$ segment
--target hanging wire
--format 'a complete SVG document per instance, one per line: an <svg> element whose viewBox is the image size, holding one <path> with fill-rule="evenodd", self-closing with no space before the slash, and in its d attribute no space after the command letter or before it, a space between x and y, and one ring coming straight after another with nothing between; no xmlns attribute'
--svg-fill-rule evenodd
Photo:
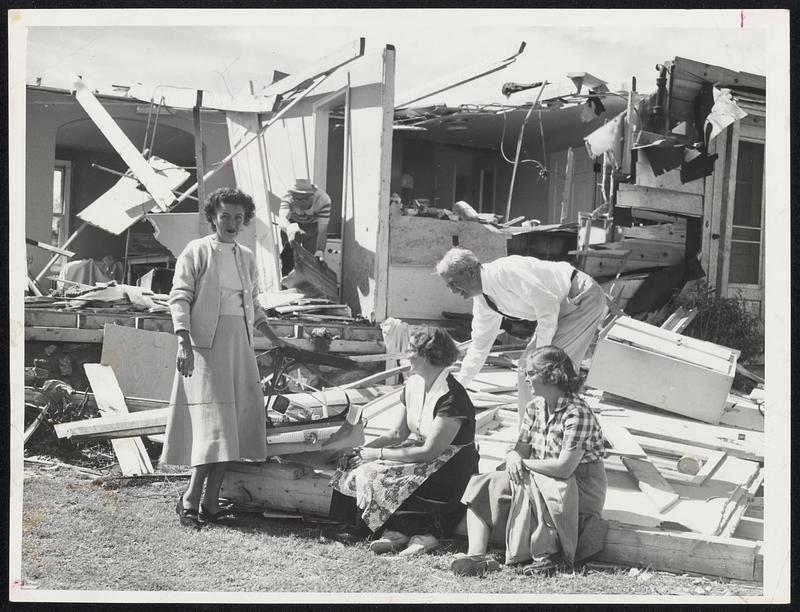
<svg viewBox="0 0 800 612"><path fill-rule="evenodd" d="M161 109L165 102L164 96L162 96L156 109L156 113L153 126L153 130L151 136L150 144L148 148L149 150L148 157L152 156L154 152L154 144L156 132L157 131L158 121Z"/></svg>
<svg viewBox="0 0 800 612"><path fill-rule="evenodd" d="M146 127L145 134L143 140L141 153L144 156L147 149L147 144L150 133L151 121L152 120L154 103L153 99L151 98Z"/></svg>
<svg viewBox="0 0 800 612"><path fill-rule="evenodd" d="M514 162L507 157L504 151L504 139L506 128L506 112L503 113L503 128L501 136L500 151L503 158L506 162L517 166L522 163L529 162L536 164L539 168L539 180L543 180L547 178L546 158L546 153L544 145L544 139L541 109L539 107L538 112L539 125L545 162L545 165L534 159L524 159ZM532 111L539 103L545 88L548 83L546 80L542 85L536 98L528 112L520 128L520 134L519 138L521 143L524 133L525 127Z"/></svg>

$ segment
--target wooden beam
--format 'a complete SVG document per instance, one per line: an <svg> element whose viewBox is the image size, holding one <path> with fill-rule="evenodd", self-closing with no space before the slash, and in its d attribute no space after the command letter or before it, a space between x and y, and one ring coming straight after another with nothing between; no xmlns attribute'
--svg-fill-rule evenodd
<svg viewBox="0 0 800 612"><path fill-rule="evenodd" d="M635 567L649 567L655 570L682 573L691 572L746 581L759 581L763 579L762 571L757 568L757 557L761 548L760 542L696 534L688 532L674 532L652 529L645 529L610 521L603 550L595 558L600 561Z"/></svg>
<svg viewBox="0 0 800 612"><path fill-rule="evenodd" d="M76 254L74 252L64 249L58 248L46 243L31 239L26 237L26 244L39 247L44 250L68 257L72 257Z"/></svg>
<svg viewBox="0 0 800 612"><path fill-rule="evenodd" d="M77 421L55 424L54 428L58 438L67 438L75 441L123 438L145 435L161 434L165 432L169 407L133 413L102 417Z"/></svg>
<svg viewBox="0 0 800 612"><path fill-rule="evenodd" d="M634 106L636 94L636 77L632 77L631 89L628 93L628 101L626 113L624 118L625 124L622 157L620 170L620 174L624 176L630 176L632 168L632 148L634 144Z"/></svg>
<svg viewBox="0 0 800 612"><path fill-rule="evenodd" d="M101 343L103 338L103 330L93 330L77 329L54 327L25 327L25 341L63 342L78 343Z"/></svg>
<svg viewBox="0 0 800 612"><path fill-rule="evenodd" d="M103 343L103 329L81 329L47 326L25 326L25 341L32 341L82 343ZM331 353L385 354L385 348L382 342L378 340L333 340L330 349ZM285 338L287 343L298 348L309 350L314 350L314 346L311 340L290 338ZM254 350L261 351L271 348L269 340L265 337L256 335L254 339Z"/></svg>
<svg viewBox="0 0 800 612"><path fill-rule="evenodd" d="M196 99L196 103L193 109L194 144L195 160L195 173L197 184L197 192L199 219L200 230L201 234L206 230L206 222L203 213L206 200L204 179L205 171L205 161L203 147L202 131L201 110L203 98L203 90L197 90Z"/></svg>
<svg viewBox="0 0 800 612"><path fill-rule="evenodd" d="M394 105L396 109L406 107L418 101L500 70L505 68L516 60L526 47L526 43L522 42L516 53L502 60L476 66L472 66L457 73L449 75L430 83L426 83L398 96L399 102Z"/></svg>
<svg viewBox="0 0 800 612"><path fill-rule="evenodd" d="M175 199L171 190L165 183L163 177L158 176L111 116L85 84L79 76L73 83L74 93L76 99L112 146L146 189L161 210L167 210Z"/></svg>
<svg viewBox="0 0 800 612"><path fill-rule="evenodd" d="M59 259L63 255L55 254L45 265L42 269L36 276L34 280L38 283L47 273L50 269ZM65 249L86 229L87 225L86 223L82 223L67 239L60 247L61 249Z"/></svg>
<svg viewBox="0 0 800 612"><path fill-rule="evenodd" d="M104 365L86 363L84 369L93 391L101 414L115 415L123 415L128 413L128 409L112 368ZM143 442L140 437L111 439L112 446L118 461L123 476L133 476L153 473L153 468Z"/></svg>
<svg viewBox="0 0 800 612"><path fill-rule="evenodd" d="M285 511L296 511L319 516L328 516L332 490L329 483L334 470L316 469L308 465L295 463L275 463L270 461L261 464L233 463L229 464L221 489L221 497L232 501L250 504L260 507Z"/></svg>
<svg viewBox="0 0 800 612"><path fill-rule="evenodd" d="M261 91L259 95L266 96L279 95L283 96L296 89L307 81L318 78L321 76L330 74L339 68L355 60L364 55L365 47L365 38L361 37L325 57L304 69L274 82Z"/></svg>
<svg viewBox="0 0 800 612"><path fill-rule="evenodd" d="M696 217L701 217L703 213L703 197L699 195L662 189L658 189L622 183L618 189L616 206L637 209L644 209Z"/></svg>

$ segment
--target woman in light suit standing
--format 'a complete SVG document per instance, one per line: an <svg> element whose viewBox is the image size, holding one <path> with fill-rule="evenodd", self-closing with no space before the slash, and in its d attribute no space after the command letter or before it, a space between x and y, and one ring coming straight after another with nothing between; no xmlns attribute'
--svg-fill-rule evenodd
<svg viewBox="0 0 800 612"><path fill-rule="evenodd" d="M175 332L179 338L176 368L161 463L193 466L188 488L177 501L176 510L182 525L199 529L203 523L213 523L230 516L230 510L219 508L219 493L228 462L243 459L265 460L266 456L266 414L253 345L254 328L259 330L274 344L282 344L269 327L266 316L258 301L258 273L253 251L236 242L236 237L256 213L252 197L237 189L221 188L208 195L204 212L214 231L211 235L191 241L178 258L169 303Z"/></svg>

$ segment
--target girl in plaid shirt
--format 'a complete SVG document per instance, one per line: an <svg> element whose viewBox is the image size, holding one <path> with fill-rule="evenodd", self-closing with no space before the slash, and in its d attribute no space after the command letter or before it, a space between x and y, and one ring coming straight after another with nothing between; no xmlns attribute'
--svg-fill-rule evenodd
<svg viewBox="0 0 800 612"><path fill-rule="evenodd" d="M469 552L455 559L450 568L460 575L479 575L501 568L498 562L486 554L491 532L506 534L506 564L521 564L523 573L548 573L562 564L570 565L599 551L604 539L605 526L600 519L607 487L603 459L605 455L604 440L599 423L589 407L576 393L582 382L566 352L554 346L547 346L532 351L525 365L525 378L532 388L534 398L526 407L517 441L506 454L505 469L472 477L461 501L468 506L467 519Z"/></svg>

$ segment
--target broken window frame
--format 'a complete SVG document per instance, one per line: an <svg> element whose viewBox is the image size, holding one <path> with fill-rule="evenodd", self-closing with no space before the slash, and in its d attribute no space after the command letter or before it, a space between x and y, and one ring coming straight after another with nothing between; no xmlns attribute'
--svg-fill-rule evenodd
<svg viewBox="0 0 800 612"><path fill-rule="evenodd" d="M53 200L51 207L51 233L48 240L50 244L57 247L63 244L69 235L70 226L72 167L72 162L68 160L56 159L54 163ZM63 260L59 257L51 269L54 275L59 274ZM56 194L56 175L60 175L60 193ZM60 211L57 210L57 196L59 200Z"/></svg>

